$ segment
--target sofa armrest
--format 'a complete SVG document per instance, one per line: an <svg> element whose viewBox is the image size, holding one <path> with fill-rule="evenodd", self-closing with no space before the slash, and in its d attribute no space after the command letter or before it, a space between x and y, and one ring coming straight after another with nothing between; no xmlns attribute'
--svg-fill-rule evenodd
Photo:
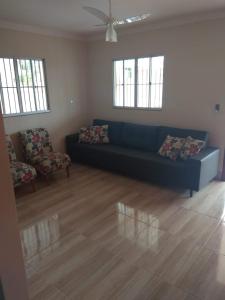
<svg viewBox="0 0 225 300"><path fill-rule="evenodd" d="M200 152L200 153L194 156L189 160L191 161L200 161L209 160L214 156L219 154L219 149L215 147L208 147L204 149Z"/></svg>
<svg viewBox="0 0 225 300"><path fill-rule="evenodd" d="M79 138L79 133L74 133L76 134L73 134L66 136L65 140L66 142L66 151L69 156L72 157L73 151L73 145L78 142Z"/></svg>
<svg viewBox="0 0 225 300"><path fill-rule="evenodd" d="M79 133L73 133L75 134L67 135L66 138L66 143L74 143L78 142L79 138Z"/></svg>
<svg viewBox="0 0 225 300"><path fill-rule="evenodd" d="M208 147L200 152L200 153L190 159L190 164L196 164L198 165L199 173L198 190L205 186L206 185L218 175L219 158L220 150L217 148L212 147Z"/></svg>

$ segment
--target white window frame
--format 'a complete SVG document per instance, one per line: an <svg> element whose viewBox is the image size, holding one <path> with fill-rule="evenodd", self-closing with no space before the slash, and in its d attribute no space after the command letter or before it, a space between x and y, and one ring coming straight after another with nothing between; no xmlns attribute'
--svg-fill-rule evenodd
<svg viewBox="0 0 225 300"><path fill-rule="evenodd" d="M113 100L113 108L117 109L140 110L163 111L164 101L164 96L165 68L165 55L152 55L150 56L130 57L116 58L112 60L112 72L113 84L112 88ZM163 74L162 79L163 77L162 86L162 103L161 107L155 108L157 107L138 107L137 104L137 90L138 83L137 74L138 72L137 67L138 63L138 59L147 58L151 59L157 57L162 57L164 58L163 67ZM121 106L115 105L115 94L114 69L114 63L117 61L123 61L123 64L125 60L135 60L135 76L134 93L135 97L134 102L134 106L124 106L126 105ZM149 88L151 88L151 82L149 82Z"/></svg>
<svg viewBox="0 0 225 300"><path fill-rule="evenodd" d="M21 110L17 113L4 113L1 108L1 104L0 107L0 113L1 111L4 118L31 115L35 114L48 113L50 112L49 94L48 87L47 75L46 66L46 61L44 58L34 57L8 57L0 56L0 59L12 59L13 61L14 69L16 80L16 86L18 98L19 106L19 110ZM20 86L18 68L17 60L22 60L37 61L41 61L43 69L43 75L44 85L42 86L35 86L34 81L34 74L32 69L32 79L33 83L31 87L30 85L29 88L41 87L45 89L46 99L46 103L47 109L42 110L38 110L27 112L23 111L22 99L21 92L22 90ZM3 88L8 88L6 87L2 88L1 81L1 75L0 77L0 91L3 102L4 104ZM36 96L34 96L35 98L35 108L37 104Z"/></svg>

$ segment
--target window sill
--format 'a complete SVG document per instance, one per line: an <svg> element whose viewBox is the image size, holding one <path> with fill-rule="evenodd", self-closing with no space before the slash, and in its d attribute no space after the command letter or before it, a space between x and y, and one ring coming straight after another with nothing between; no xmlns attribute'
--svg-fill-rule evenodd
<svg viewBox="0 0 225 300"><path fill-rule="evenodd" d="M161 111L164 109L160 108L144 108L134 107L118 106L113 106L113 109L118 109L133 110L137 110L152 111Z"/></svg>
<svg viewBox="0 0 225 300"><path fill-rule="evenodd" d="M27 116L36 115L42 114L49 113L52 111L50 110L47 110L43 111L31 112L23 113L11 114L7 114L3 115L4 118L19 117Z"/></svg>

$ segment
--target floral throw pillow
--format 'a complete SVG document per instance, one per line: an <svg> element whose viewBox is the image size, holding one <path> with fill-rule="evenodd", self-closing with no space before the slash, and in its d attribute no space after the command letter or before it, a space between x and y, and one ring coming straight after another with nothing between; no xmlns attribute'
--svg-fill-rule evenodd
<svg viewBox="0 0 225 300"><path fill-rule="evenodd" d="M185 138L173 137L169 135L168 135L158 152L161 156L170 158L171 160L175 160L179 157L180 153L181 150L185 142Z"/></svg>
<svg viewBox="0 0 225 300"><path fill-rule="evenodd" d="M192 138L190 135L189 137L187 137L183 146L181 150L180 155L181 159L185 160L199 153L205 146L205 141L200 140Z"/></svg>
<svg viewBox="0 0 225 300"><path fill-rule="evenodd" d="M79 136L79 143L98 144L105 144L109 143L108 132L108 125L103 125L101 126L94 126L84 127L80 129Z"/></svg>

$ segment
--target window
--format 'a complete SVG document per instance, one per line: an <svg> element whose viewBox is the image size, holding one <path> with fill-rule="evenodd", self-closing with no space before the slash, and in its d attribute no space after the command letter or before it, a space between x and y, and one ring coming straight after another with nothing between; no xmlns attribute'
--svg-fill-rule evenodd
<svg viewBox="0 0 225 300"><path fill-rule="evenodd" d="M43 59L27 59L5 58L0 58L0 100L1 108L3 115L16 115L29 113L42 112L48 111L49 107L48 104L48 100L46 82L46 77Z"/></svg>
<svg viewBox="0 0 225 300"><path fill-rule="evenodd" d="M116 60L113 62L114 72L114 106L117 107L162 109L163 87L163 78L164 56L159 56L157 57L151 57L132 59L120 60Z"/></svg>

